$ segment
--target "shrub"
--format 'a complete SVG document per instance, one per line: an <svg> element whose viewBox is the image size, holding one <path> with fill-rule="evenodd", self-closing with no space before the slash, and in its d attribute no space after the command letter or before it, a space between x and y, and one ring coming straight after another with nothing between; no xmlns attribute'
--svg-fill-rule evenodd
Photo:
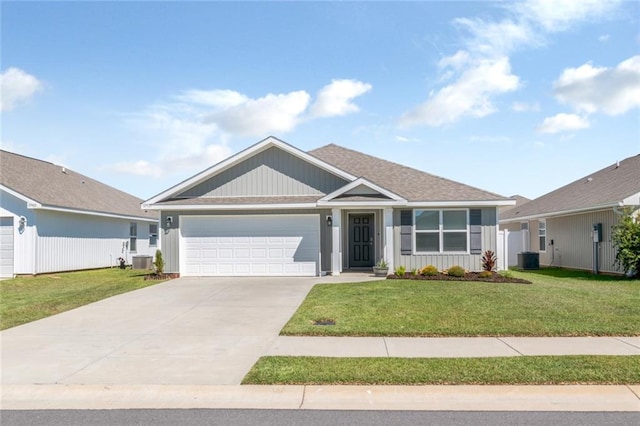
<svg viewBox="0 0 640 426"><path fill-rule="evenodd" d="M623 269L624 272L631 276L635 275L640 277L640 217L635 218L631 209L627 208L624 212L618 223L612 227L612 239L614 247L616 250L615 265Z"/></svg>
<svg viewBox="0 0 640 426"><path fill-rule="evenodd" d="M455 266L451 266L447 271L448 276L458 277L464 277L465 273L465 269L462 267L457 265L453 265Z"/></svg>
<svg viewBox="0 0 640 426"><path fill-rule="evenodd" d="M157 275L162 275L164 272L164 261L162 255L161 250L157 249L155 255L155 259L153 263L155 267Z"/></svg>
<svg viewBox="0 0 640 426"><path fill-rule="evenodd" d="M512 272L508 271L501 271L499 274L504 277L507 278L514 278L514 276Z"/></svg>
<svg viewBox="0 0 640 426"><path fill-rule="evenodd" d="M493 274L491 271L483 270L485 271L481 271L478 275L479 278L490 278L494 275Z"/></svg>
<svg viewBox="0 0 640 426"><path fill-rule="evenodd" d="M379 268L387 268L388 266L388 264L384 258L381 258L376 264L375 266Z"/></svg>
<svg viewBox="0 0 640 426"><path fill-rule="evenodd" d="M439 273L438 268L433 265L427 265L420 270L420 274L427 276L437 276Z"/></svg>
<svg viewBox="0 0 640 426"><path fill-rule="evenodd" d="M394 273L396 276L400 277L404 277L404 276L406 272L406 267L404 266L399 266L395 268Z"/></svg>
<svg viewBox="0 0 640 426"><path fill-rule="evenodd" d="M414 276L418 276L419 274L419 270L417 268L413 268L411 271L411 275Z"/></svg>
<svg viewBox="0 0 640 426"><path fill-rule="evenodd" d="M483 271L488 271L490 272L494 270L496 266L497 258L494 252L490 250L486 250L488 251L485 251L482 257L482 265Z"/></svg>

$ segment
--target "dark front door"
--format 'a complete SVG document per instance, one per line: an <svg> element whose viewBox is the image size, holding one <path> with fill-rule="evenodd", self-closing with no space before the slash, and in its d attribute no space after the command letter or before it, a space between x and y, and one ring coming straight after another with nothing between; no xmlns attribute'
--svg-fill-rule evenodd
<svg viewBox="0 0 640 426"><path fill-rule="evenodd" d="M349 267L371 267L375 264L374 257L374 235L373 214L354 214L349 216Z"/></svg>

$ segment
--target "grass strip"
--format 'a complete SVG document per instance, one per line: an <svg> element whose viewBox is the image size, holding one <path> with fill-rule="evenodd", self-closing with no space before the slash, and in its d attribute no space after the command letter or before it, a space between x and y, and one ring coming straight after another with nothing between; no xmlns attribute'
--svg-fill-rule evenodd
<svg viewBox="0 0 640 426"><path fill-rule="evenodd" d="M259 359L243 380L242 384L279 385L467 385L528 385L593 384L640 384L640 356L536 356L480 358L343 358L266 356Z"/></svg>
<svg viewBox="0 0 640 426"><path fill-rule="evenodd" d="M635 336L640 335L640 280L624 280L618 277L591 276L582 272L552 271L541 273L511 272L515 276L532 281L530 285L502 283L438 281L386 280L361 283L316 285L282 331L282 335L348 336L594 336L620 335ZM330 319L336 323L331 326L316 326L313 320Z"/></svg>
<svg viewBox="0 0 640 426"><path fill-rule="evenodd" d="M10 328L69 310L116 295L156 284L160 282L151 280L145 282L144 277L149 271L112 268L106 269L62 273L34 276L23 276L8 280L0 281L0 329Z"/></svg>

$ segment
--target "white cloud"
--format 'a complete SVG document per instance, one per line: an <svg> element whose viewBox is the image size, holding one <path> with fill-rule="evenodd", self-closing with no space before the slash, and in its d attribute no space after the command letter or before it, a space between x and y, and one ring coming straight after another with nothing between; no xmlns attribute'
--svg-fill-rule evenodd
<svg viewBox="0 0 640 426"><path fill-rule="evenodd" d="M579 112L592 113L600 112L610 115L617 115L622 114L634 108L640 107L640 55L630 58L620 63L615 68L595 67L588 63L576 68L565 69L554 85L554 93L560 102L571 105Z"/></svg>
<svg viewBox="0 0 640 426"><path fill-rule="evenodd" d="M426 102L403 115L400 121L400 126L409 126L421 124L436 126L453 123L464 116L482 117L494 113L495 109L491 99L496 95L516 90L519 86L519 78L512 73L507 56L496 59L485 59L477 61L473 66L465 69L454 83L444 87L430 97Z"/></svg>
<svg viewBox="0 0 640 426"><path fill-rule="evenodd" d="M35 77L18 68L13 67L0 74L0 111L9 111L13 109L18 105L27 101L38 92L43 89L43 84Z"/></svg>
<svg viewBox="0 0 640 426"><path fill-rule="evenodd" d="M319 117L342 116L359 110L358 106L352 103L353 99L366 93L373 87L369 84L354 80L342 79L344 80L333 80L330 84L325 86L319 91L315 103L311 106L310 113L310 117Z"/></svg>
<svg viewBox="0 0 640 426"><path fill-rule="evenodd" d="M577 23L593 19L600 19L613 10L619 2L603 0L531 0L525 2L501 3L496 6L503 9L505 15L503 19L490 21L478 18L457 18L452 22L467 35L463 42L465 47L454 54L443 58L439 63L439 81L447 85L431 93L427 101L402 115L399 124L403 126L423 125L438 126L453 123L466 116L483 117L495 111L493 99L502 94L515 90L519 87L519 77L511 72L509 64L509 54L518 49L545 46L547 35L567 30ZM471 86L471 82L476 83L479 87ZM487 73L492 69L497 73Z"/></svg>
<svg viewBox="0 0 640 426"><path fill-rule="evenodd" d="M590 123L586 118L573 114L559 113L554 116L545 118L542 124L537 128L538 132L543 133L555 134L560 132L578 130L590 127Z"/></svg>
<svg viewBox="0 0 640 426"><path fill-rule="evenodd" d="M600 35L598 38L599 41L604 42L608 41L610 39L610 35L608 34L602 34L604 35Z"/></svg>
<svg viewBox="0 0 640 426"><path fill-rule="evenodd" d="M540 111L540 106L538 102L527 103L525 102L513 102L512 105L512 110L516 112L530 112L528 111L536 112Z"/></svg>
<svg viewBox="0 0 640 426"><path fill-rule="evenodd" d="M187 90L166 101L153 104L140 113L128 117L128 123L139 141L148 145L156 152L154 160L149 159L120 162L106 168L120 172L152 177L159 177L185 170L191 171L210 166L228 157L231 153L227 140L234 136L252 136L263 137L275 133L279 134L291 131L302 121L320 117L342 115L357 111L358 107L352 103L353 99L371 89L371 85L354 80L334 80L320 91L312 113L310 113L311 96L305 91L295 91L283 94L270 94L254 99L234 90Z"/></svg>
<svg viewBox="0 0 640 426"><path fill-rule="evenodd" d="M233 134L245 136L263 136L274 132L279 133L289 132L295 128L310 103L310 95L304 91L297 91L284 94L269 94L261 98L248 100L240 104L209 115L207 121L217 124L221 130Z"/></svg>
<svg viewBox="0 0 640 426"><path fill-rule="evenodd" d="M558 32L567 30L575 23L605 16L613 10L621 2L616 0L530 0L530 1L515 3L512 7L515 12L522 17L542 27L545 31L552 32Z"/></svg>

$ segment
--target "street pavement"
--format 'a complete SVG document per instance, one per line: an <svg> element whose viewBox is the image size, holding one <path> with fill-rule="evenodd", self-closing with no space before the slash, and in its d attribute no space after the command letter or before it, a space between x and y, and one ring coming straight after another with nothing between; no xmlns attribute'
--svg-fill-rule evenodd
<svg viewBox="0 0 640 426"><path fill-rule="evenodd" d="M338 277L298 278L181 278L114 297L54 316L0 332L1 358L1 409L198 408L362 409L445 410L640 411L640 386L240 386L240 381L261 355L309 355L339 357L470 357L595 354L602 355L640 355L640 337L502 338L389 338L285 337L277 334L315 284L326 282L353 282L377 279L365 274L343 274Z"/></svg>

